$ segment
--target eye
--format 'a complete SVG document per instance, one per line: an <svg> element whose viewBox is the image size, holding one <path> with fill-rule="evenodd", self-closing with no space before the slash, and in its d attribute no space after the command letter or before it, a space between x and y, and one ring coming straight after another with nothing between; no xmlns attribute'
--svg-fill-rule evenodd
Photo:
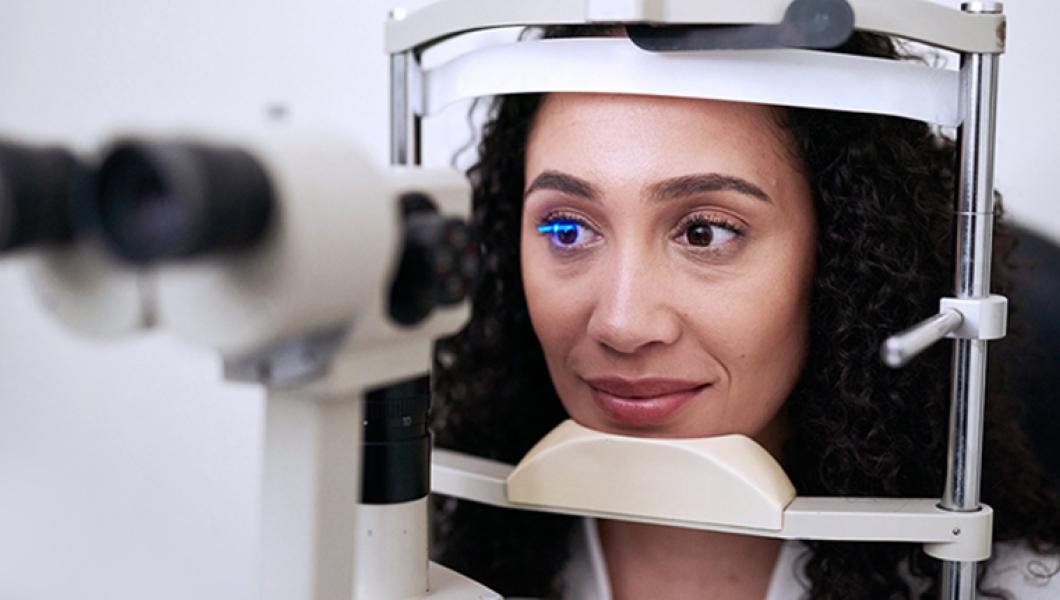
<svg viewBox="0 0 1060 600"><path fill-rule="evenodd" d="M696 216L686 221L680 226L678 234L680 238L680 242L696 248L709 249L720 248L730 243L743 234L742 229L727 221Z"/></svg>
<svg viewBox="0 0 1060 600"><path fill-rule="evenodd" d="M562 249L575 249L583 247L595 240L598 236L586 222L580 218L565 216L548 216L537 228L538 232L547 237L553 246Z"/></svg>

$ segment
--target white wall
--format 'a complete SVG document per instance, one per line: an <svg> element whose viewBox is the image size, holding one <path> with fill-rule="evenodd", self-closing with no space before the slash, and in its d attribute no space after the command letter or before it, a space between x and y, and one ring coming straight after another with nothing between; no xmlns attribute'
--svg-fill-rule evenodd
<svg viewBox="0 0 1060 600"><path fill-rule="evenodd" d="M1060 3L1049 0L1014 0L1005 3L1008 20L1008 37L1007 52L1002 61L1000 81L996 176L997 187L1005 194L1005 206L1013 219L1060 242L1060 193L1052 182L1060 162L1060 114L1055 109L1055 99L1060 93L1060 68L1055 64L1057 53L1055 24L1060 22Z"/></svg>
<svg viewBox="0 0 1060 600"><path fill-rule="evenodd" d="M33 301L18 260L0 264L0 600L253 598L257 478L260 470L261 392L253 387L223 384L216 357L158 334L102 344L76 338L45 316ZM323 124L358 138L381 163L386 158L386 66L380 28L390 2L383 0L314 0L307 2L268 0L91 0L0 0L0 134L91 147L117 128L146 124L198 123L228 128L250 125L264 118L270 105L286 106L291 123ZM1054 68L1051 28L1060 15L1051 0L1021 0L1010 3L1010 51L1003 62L998 174L1011 214L1060 239L1060 221L1049 176L1060 162L1055 140L1060 116L1051 106L1060 89L1060 69ZM442 164L467 135L462 105L427 127L427 145L427 163Z"/></svg>
<svg viewBox="0 0 1060 600"><path fill-rule="evenodd" d="M101 344L75 337L48 318L33 301L19 262L0 263L0 588L0 600L85 598L115 600L247 599L256 597L257 503L262 406L260 389L222 383L219 361L209 353L157 334ZM117 129L190 123L227 128L251 127L275 104L287 107L290 125L321 124L357 138L381 163L386 160L386 64L381 27L390 3L385 1L161 0L0 0L0 134L92 147Z"/></svg>

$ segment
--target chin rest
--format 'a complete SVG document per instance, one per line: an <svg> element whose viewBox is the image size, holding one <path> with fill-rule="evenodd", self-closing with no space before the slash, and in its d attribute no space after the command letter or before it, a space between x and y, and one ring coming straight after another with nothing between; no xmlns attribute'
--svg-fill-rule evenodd
<svg viewBox="0 0 1060 600"><path fill-rule="evenodd" d="M796 496L795 488L774 458L753 440L741 434L704 438L668 439L641 438L598 432L568 419L547 435L528 453L507 478L507 493L510 503L597 511L622 516L654 517L769 530L781 530L785 509Z"/></svg>

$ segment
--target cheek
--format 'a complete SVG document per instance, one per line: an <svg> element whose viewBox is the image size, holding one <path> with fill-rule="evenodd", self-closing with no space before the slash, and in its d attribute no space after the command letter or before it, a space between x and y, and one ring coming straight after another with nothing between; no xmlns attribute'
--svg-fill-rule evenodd
<svg viewBox="0 0 1060 600"><path fill-rule="evenodd" d="M812 287L814 242L812 233L804 234L800 227L797 235L783 231L774 236L759 238L736 270L722 278L687 280L680 294L673 295L680 300L687 333L695 335L695 346L715 364L721 380L715 395L697 409L694 434L742 433L755 438L769 427L790 395L801 373L807 352L810 296Z"/></svg>
<svg viewBox="0 0 1060 600"><path fill-rule="evenodd" d="M731 379L729 394L730 408L744 417L744 427L753 433L768 423L786 401L796 383L804 365L807 352L809 321L809 299L813 273L812 262L787 261L776 269L763 269L768 277L758 278L740 296L746 301L730 304L726 336L729 348L728 366Z"/></svg>
<svg viewBox="0 0 1060 600"><path fill-rule="evenodd" d="M551 370L555 364L559 364L573 343L582 324L578 312L579 281L569 279L558 279L551 269L546 268L548 250L540 248L539 240L525 235L521 249L521 271L525 296L533 329L539 340Z"/></svg>
<svg viewBox="0 0 1060 600"><path fill-rule="evenodd" d="M592 284L588 281L592 271L576 273L558 273L547 246L532 243L542 241L534 236L521 247L521 268L524 291L533 330L541 346L552 384L567 413L575 420L601 429L604 424L594 419L591 408L591 399L584 394L583 385L575 373L572 362L580 341L584 341L592 304Z"/></svg>

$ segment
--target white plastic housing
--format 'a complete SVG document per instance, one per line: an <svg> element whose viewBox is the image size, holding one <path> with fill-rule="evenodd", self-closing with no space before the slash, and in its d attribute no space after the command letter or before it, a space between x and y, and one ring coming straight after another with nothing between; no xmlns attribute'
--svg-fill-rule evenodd
<svg viewBox="0 0 1060 600"><path fill-rule="evenodd" d="M952 309L958 310L963 318L961 324L958 328L946 336L951 338L993 340L1004 338L1007 332L1008 301L1005 296L993 294L986 298L970 298L966 299L952 298L941 298L940 303L940 312Z"/></svg>
<svg viewBox="0 0 1060 600"><path fill-rule="evenodd" d="M913 62L793 49L662 53L646 52L624 38L579 38L527 41L491 46L471 51L423 72L415 104L418 114L433 115L457 100L493 95L548 92L570 92L657 95L755 103L900 116L946 126L957 126L961 121L958 104L959 78L957 72Z"/></svg>
<svg viewBox="0 0 1060 600"><path fill-rule="evenodd" d="M261 564L261 597L265 600L326 600L351 597L353 590L356 504L359 498L361 443L363 427L362 403L357 396L270 390L266 402L262 483Z"/></svg>
<svg viewBox="0 0 1060 600"><path fill-rule="evenodd" d="M27 271L34 293L43 306L65 326L78 334L95 337L121 336L139 331L151 325L154 318L154 282L148 274L126 267L110 258L96 240L83 240L66 247L47 248L27 256L29 262Z"/></svg>
<svg viewBox="0 0 1060 600"><path fill-rule="evenodd" d="M682 24L695 23L718 24L779 23L791 0L591 0L439 0L388 22L386 33L386 49L389 54L433 43L452 35L485 28L533 25L648 22L662 24ZM848 0L854 11L856 28L898 36L957 51L996 53L1003 52L1005 44L1005 17L999 14L970 14L926 0Z"/></svg>
<svg viewBox="0 0 1060 600"><path fill-rule="evenodd" d="M777 462L760 446L745 436L733 435L694 439L652 439L601 433L568 419L543 438L507 477L507 498L514 503L584 509L614 514L675 519L779 531L783 524L783 511L795 496L795 489Z"/></svg>
<svg viewBox="0 0 1060 600"><path fill-rule="evenodd" d="M502 600L502 597L485 586L457 572L431 561L429 565L429 589L425 599L432 600Z"/></svg>
<svg viewBox="0 0 1060 600"><path fill-rule="evenodd" d="M227 360L254 353L287 339L346 327L359 346L409 338L426 339L433 330L452 331L466 318L466 309L448 309L414 333L388 326L385 311L390 282L401 255L401 223L398 198L406 191L426 191L450 214L466 214L470 196L465 179L455 172L384 168L371 163L352 143L323 134L259 138L233 144L246 148L263 163L278 195L278 215L264 241L257 248L237 254L168 265L158 270L158 313L160 325L191 341L217 349Z"/></svg>
<svg viewBox="0 0 1060 600"><path fill-rule="evenodd" d="M398 600L423 597L428 592L428 501L425 497L411 502L378 505L360 504L357 508L357 529L354 574L354 600Z"/></svg>
<svg viewBox="0 0 1060 600"><path fill-rule="evenodd" d="M500 507L643 523L787 539L922 543L928 555L945 560L980 561L990 557L991 551L993 510L985 504L976 512L955 512L941 509L937 498L795 497L783 512L783 527L778 530L729 525L708 521L682 520L669 517L617 514L593 507L579 508L563 504L543 505L519 503L508 497L507 480L515 467L500 462L436 448L432 458L432 492ZM658 493L697 493L677 486L659 488ZM646 443L669 443L674 440L645 439ZM660 504L665 504L669 499L659 498Z"/></svg>

